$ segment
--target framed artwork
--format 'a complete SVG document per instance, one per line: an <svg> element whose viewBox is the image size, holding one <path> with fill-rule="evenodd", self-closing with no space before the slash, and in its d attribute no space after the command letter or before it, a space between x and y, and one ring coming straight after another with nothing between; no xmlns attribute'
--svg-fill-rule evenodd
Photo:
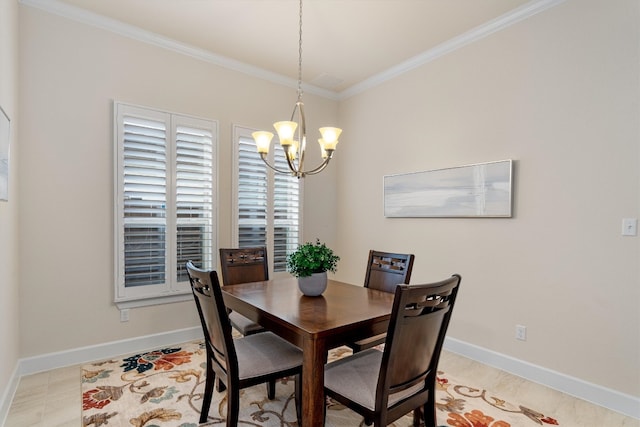
<svg viewBox="0 0 640 427"><path fill-rule="evenodd" d="M435 170L384 176L384 215L389 218L414 217L512 217L512 160L497 161Z"/></svg>
<svg viewBox="0 0 640 427"><path fill-rule="evenodd" d="M8 116L4 110L0 106L0 200L8 201L8 191L9 169L9 148L10 126L10 121Z"/></svg>

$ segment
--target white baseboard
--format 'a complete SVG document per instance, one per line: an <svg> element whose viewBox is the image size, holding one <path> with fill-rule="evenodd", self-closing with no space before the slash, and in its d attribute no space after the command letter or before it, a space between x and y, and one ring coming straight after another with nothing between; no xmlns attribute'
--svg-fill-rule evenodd
<svg viewBox="0 0 640 427"><path fill-rule="evenodd" d="M199 326L169 332L139 337L52 353L21 359L17 363L9 383L0 400L0 427L4 425L21 376L33 374L39 372L105 359L120 355L154 349L159 347L181 343L202 338L202 330Z"/></svg>
<svg viewBox="0 0 640 427"><path fill-rule="evenodd" d="M17 364L13 372L8 384L2 395L0 402L0 426L4 426L12 401L18 386L19 381L18 368Z"/></svg>
<svg viewBox="0 0 640 427"><path fill-rule="evenodd" d="M640 398L626 394L591 383L536 365L468 343L450 337L446 337L444 345L445 350L456 353L476 361L513 374L534 382L562 392L633 418L640 419Z"/></svg>
<svg viewBox="0 0 640 427"><path fill-rule="evenodd" d="M535 365L471 344L447 336L444 345L445 349L485 364L587 401L640 420L640 398L622 393ZM8 386L0 400L0 425L3 425L7 415L21 376L49 370L93 361L185 342L201 338L203 333L200 327L190 328L84 347L22 359L19 360Z"/></svg>
<svg viewBox="0 0 640 427"><path fill-rule="evenodd" d="M21 376L49 370L108 358L125 354L154 349L163 346L177 344L197 339L202 337L202 329L199 327L189 328L117 341L58 352L22 359L19 362L18 374Z"/></svg>

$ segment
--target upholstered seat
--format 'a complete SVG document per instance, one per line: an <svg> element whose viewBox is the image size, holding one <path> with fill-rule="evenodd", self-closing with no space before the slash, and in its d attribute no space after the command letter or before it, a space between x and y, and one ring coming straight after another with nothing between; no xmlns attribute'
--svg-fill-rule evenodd
<svg viewBox="0 0 640 427"><path fill-rule="evenodd" d="M233 328L237 330L241 334L245 336L251 335L256 333L265 331L263 327L244 316L236 312L229 312L229 319Z"/></svg>
<svg viewBox="0 0 640 427"><path fill-rule="evenodd" d="M234 343L237 356L239 369L238 376L241 381L256 377L260 377L276 373L287 370L299 368L302 362L300 349L292 345L285 340L270 332L266 332L260 334L250 335L242 338L234 339Z"/></svg>
<svg viewBox="0 0 640 427"><path fill-rule="evenodd" d="M345 396L352 396L355 403L356 403L374 412L375 404L376 390L381 367L383 353L375 349L368 349L361 352L357 353L352 357L339 360L331 364L331 368L326 371L325 382L329 384L335 392ZM423 385L418 384L408 389L391 395L390 394L388 403L390 406L396 403L400 400L420 390Z"/></svg>

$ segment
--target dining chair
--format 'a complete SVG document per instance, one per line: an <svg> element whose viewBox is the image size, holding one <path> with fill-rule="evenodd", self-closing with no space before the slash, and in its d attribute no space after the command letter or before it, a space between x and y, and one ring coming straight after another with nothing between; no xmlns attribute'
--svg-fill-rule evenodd
<svg viewBox="0 0 640 427"><path fill-rule="evenodd" d="M301 395L302 350L271 332L250 335L234 339L216 271L207 271L195 267L191 260L186 265L195 302L203 330L206 346L207 362L205 388L200 419L200 423L206 422L212 399L212 395L216 378L224 385L227 391L227 427L236 427L238 424L241 389L292 375L295 375L295 391L296 413L299 424L301 419Z"/></svg>
<svg viewBox="0 0 640 427"><path fill-rule="evenodd" d="M436 427L435 387L438 362L458 291L461 277L455 274L449 278L432 284L416 285L400 285L396 287L392 312L386 338L384 350L368 349L325 365L324 393L363 416L367 425L385 426L414 410L413 426L420 425L420 411L422 407L424 426Z"/></svg>
<svg viewBox="0 0 640 427"><path fill-rule="evenodd" d="M220 256L222 279L223 285L231 285L243 283L256 282L269 280L267 251L265 247L249 247L245 248L222 248L219 250ZM262 326L239 313L227 309L231 326L244 336L266 331ZM275 380L267 382L268 399L273 399L275 395Z"/></svg>
<svg viewBox="0 0 640 427"><path fill-rule="evenodd" d="M269 279L268 267L267 252L265 247L251 247L249 248L222 248L219 250L223 285L232 285L242 283L264 281ZM244 336L264 331L263 327L244 316L235 312L229 312L229 318L232 326Z"/></svg>
<svg viewBox="0 0 640 427"><path fill-rule="evenodd" d="M402 254L370 250L368 260L364 286L369 288L383 291L393 293L397 285L402 284L408 284L410 281L414 259L414 254ZM352 349L354 353L383 344L387 335L383 333L356 341L347 342L346 345Z"/></svg>

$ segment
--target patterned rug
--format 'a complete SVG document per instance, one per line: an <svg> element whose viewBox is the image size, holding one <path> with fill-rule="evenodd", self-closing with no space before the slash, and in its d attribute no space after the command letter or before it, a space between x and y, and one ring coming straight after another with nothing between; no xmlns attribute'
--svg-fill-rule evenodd
<svg viewBox="0 0 640 427"><path fill-rule="evenodd" d="M205 379L206 354L202 340L116 359L111 359L86 365L82 367L83 427L112 426L157 427L197 427L199 418ZM438 372L437 397L437 417L439 426L462 427L500 427L548 425L560 425L557 421L539 412L507 401L495 396L481 387L475 387L459 381L447 372ZM291 427L297 426L293 396L293 379L283 379L276 384L276 397L272 402L266 398L266 385L261 385L241 390L240 426L268 426ZM327 405L326 426L364 426L363 418L329 398ZM214 392L208 422L199 426L225 426L226 394ZM347 347L331 350L329 357L330 361L352 353ZM412 426L412 418L411 413L390 425L396 427Z"/></svg>

